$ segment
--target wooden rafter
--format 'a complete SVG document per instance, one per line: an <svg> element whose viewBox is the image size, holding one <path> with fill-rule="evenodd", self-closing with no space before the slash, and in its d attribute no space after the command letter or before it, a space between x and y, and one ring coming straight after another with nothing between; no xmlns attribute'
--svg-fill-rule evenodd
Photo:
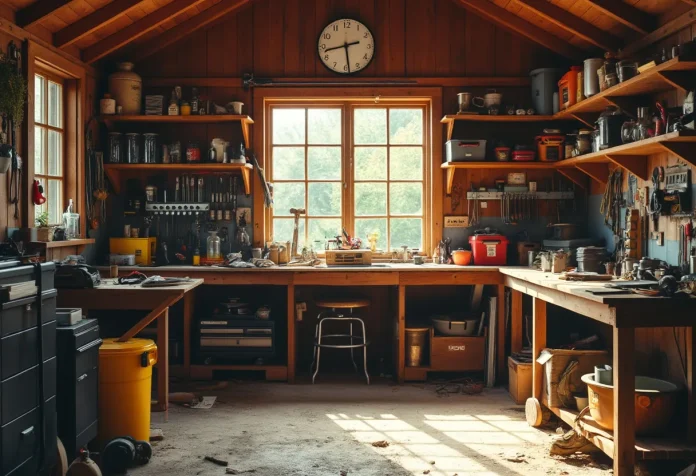
<svg viewBox="0 0 696 476"><path fill-rule="evenodd" d="M93 63L113 52L126 46L164 23L174 17L204 2L206 0L176 0L161 8L99 42L87 48L83 52L83 60L87 63Z"/></svg>
<svg viewBox="0 0 696 476"><path fill-rule="evenodd" d="M523 36L540 45L565 57L580 60L587 56L569 43L526 21L520 18L514 14L486 0L453 0L468 10L482 17L515 33Z"/></svg>
<svg viewBox="0 0 696 476"><path fill-rule="evenodd" d="M16 13L16 21L17 25L23 28L29 27L37 23L47 16L51 14L58 9L70 3L73 0L40 0L20 10Z"/></svg>
<svg viewBox="0 0 696 476"><path fill-rule="evenodd" d="M643 50L649 46L682 30L688 27L696 22L696 7L661 26L623 49L622 54L627 56Z"/></svg>
<svg viewBox="0 0 696 476"><path fill-rule="evenodd" d="M656 27L656 21L654 17L620 0L587 0L593 7L617 21L642 34L647 34L653 31Z"/></svg>
<svg viewBox="0 0 696 476"><path fill-rule="evenodd" d="M86 36L118 19L125 14L131 9L145 0L119 0L112 2L58 31L54 35L54 45L59 48L68 46Z"/></svg>
<svg viewBox="0 0 696 476"><path fill-rule="evenodd" d="M568 11L544 0L515 0L515 1L544 19L602 49L610 51L617 51L622 45L621 40L587 22Z"/></svg>
<svg viewBox="0 0 696 476"><path fill-rule="evenodd" d="M134 49L132 57L135 61L139 61L149 56L204 27L208 26L223 16L249 4L254 0L222 0L221 2L207 9L190 19L158 36L155 41L147 42L147 44L137 45Z"/></svg>

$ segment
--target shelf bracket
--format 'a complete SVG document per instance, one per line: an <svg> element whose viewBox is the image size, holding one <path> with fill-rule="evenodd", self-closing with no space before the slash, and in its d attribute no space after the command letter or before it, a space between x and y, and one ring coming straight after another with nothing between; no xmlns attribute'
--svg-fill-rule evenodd
<svg viewBox="0 0 696 476"><path fill-rule="evenodd" d="M649 180L648 171L648 159L646 156L634 155L630 156L624 155L615 155L607 154L606 156L610 161L645 181Z"/></svg>
<svg viewBox="0 0 696 476"><path fill-rule="evenodd" d="M591 178L596 181L602 185L606 185L608 180L609 172L609 166L605 163L589 163L585 164L577 165L575 166Z"/></svg>
<svg viewBox="0 0 696 476"><path fill-rule="evenodd" d="M250 145L250 125L248 120L244 119L241 122L241 128L245 144L245 146L248 150L251 146Z"/></svg>
<svg viewBox="0 0 696 476"><path fill-rule="evenodd" d="M248 197L251 193L251 175L252 169L248 167L245 167L241 169L241 173L245 191L245 193Z"/></svg>
<svg viewBox="0 0 696 476"><path fill-rule="evenodd" d="M692 165L696 165L696 144L692 143L666 142L661 142L660 145L668 152L678 156L681 159L687 162Z"/></svg>
<svg viewBox="0 0 696 476"><path fill-rule="evenodd" d="M597 115L589 113L571 113L570 115L579 121L590 127L595 128L595 122Z"/></svg>
<svg viewBox="0 0 696 476"><path fill-rule="evenodd" d="M111 187L116 195L120 194L121 179L119 170L105 168L105 172L111 184Z"/></svg>
<svg viewBox="0 0 696 476"><path fill-rule="evenodd" d="M693 89L696 84L693 71L663 71L658 73L665 81L675 88L685 92Z"/></svg>
<svg viewBox="0 0 696 476"><path fill-rule="evenodd" d="M456 168L452 167L450 167L446 169L446 195L451 195Z"/></svg>
<svg viewBox="0 0 696 476"><path fill-rule="evenodd" d="M452 139L453 132L454 128L455 121L453 120L449 120L447 123L447 136L446 136L448 141Z"/></svg>
<svg viewBox="0 0 696 476"><path fill-rule="evenodd" d="M556 171L567 178L580 187L584 190L588 190L588 187L586 175L573 168L557 168Z"/></svg>

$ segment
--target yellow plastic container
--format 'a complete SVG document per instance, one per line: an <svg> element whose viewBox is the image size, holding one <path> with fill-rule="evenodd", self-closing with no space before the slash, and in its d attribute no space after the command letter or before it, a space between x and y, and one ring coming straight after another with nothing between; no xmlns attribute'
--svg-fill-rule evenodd
<svg viewBox="0 0 696 476"><path fill-rule="evenodd" d="M116 437L130 436L138 440L149 441L152 376L152 367L157 361L157 346L152 340L135 338L125 342L116 342L116 338L104 339L99 355L99 408L98 439L101 445Z"/></svg>
<svg viewBox="0 0 696 476"><path fill-rule="evenodd" d="M110 238L110 253L117 254L130 254L135 255L135 261L137 265L146 266L153 265L155 261L157 240L154 236L149 238Z"/></svg>

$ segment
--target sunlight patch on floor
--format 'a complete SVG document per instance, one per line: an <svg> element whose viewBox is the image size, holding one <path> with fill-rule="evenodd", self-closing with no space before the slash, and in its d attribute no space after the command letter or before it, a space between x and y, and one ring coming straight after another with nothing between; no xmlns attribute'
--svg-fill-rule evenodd
<svg viewBox="0 0 696 476"><path fill-rule="evenodd" d="M345 431L350 432L353 438L387 459L392 461L414 475L428 474L432 476L495 476L513 476L526 474L518 472L520 468L500 457L501 453L509 448L520 448L531 443L538 444L543 442L543 438L523 421L518 421L503 415L424 415L425 419L421 421L407 422L392 414L349 416L343 413L325 415ZM387 441L390 445L383 448L372 446L377 441Z"/></svg>

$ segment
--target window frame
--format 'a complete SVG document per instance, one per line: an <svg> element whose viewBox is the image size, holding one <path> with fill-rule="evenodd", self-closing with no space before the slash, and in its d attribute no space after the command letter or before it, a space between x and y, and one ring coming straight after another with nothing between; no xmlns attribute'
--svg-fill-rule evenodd
<svg viewBox="0 0 696 476"><path fill-rule="evenodd" d="M256 91L254 101L254 109L260 117L261 127L254 128L254 141L258 144L262 144L260 162L267 179L272 182L272 165L270 160L272 143L271 126L271 110L273 106L289 104L297 107L320 106L341 103L357 105L396 106L409 106L420 105L424 106L423 139L424 154L423 165L423 236L421 252L429 256L434 245L442 236L443 174L440 168L442 157L442 151L432 145L442 142L442 129L439 125L439 119L442 113L442 87L369 87L341 88L328 86L322 87L281 87ZM257 180L254 190L255 246L262 246L272 239L272 211L263 205L263 196L260 184ZM355 225L352 209L354 198L352 184L344 187L343 208L352 207L349 213L343 213L345 227L352 231ZM352 137L352 114L345 114L344 130ZM351 165L350 160L344 160L344 178L353 181ZM347 139L342 144L343 150L353 150Z"/></svg>
<svg viewBox="0 0 696 476"><path fill-rule="evenodd" d="M38 179L44 188L44 195L49 198L49 181L59 181L61 190L60 197L61 203L58 209L59 216L64 211L66 204L66 125L67 121L66 112L66 103L67 97L66 86L66 82L63 77L56 75L44 68L36 67L34 71L34 84L36 84L36 79L38 75L44 79L44 86L42 92L43 105L45 114L45 122L38 122L34 114L34 110L31 111L34 119L34 135L37 128L42 128L45 132L42 140L44 141L44 148L42 160L44 169L44 173L39 173L35 171L34 178ZM60 105L60 127L52 126L49 123L49 81L61 86ZM60 175L51 175L49 164L49 131L60 133ZM36 210L42 206L35 206L35 216ZM49 223L52 225L61 224L59 223ZM31 160L35 160L33 155Z"/></svg>

